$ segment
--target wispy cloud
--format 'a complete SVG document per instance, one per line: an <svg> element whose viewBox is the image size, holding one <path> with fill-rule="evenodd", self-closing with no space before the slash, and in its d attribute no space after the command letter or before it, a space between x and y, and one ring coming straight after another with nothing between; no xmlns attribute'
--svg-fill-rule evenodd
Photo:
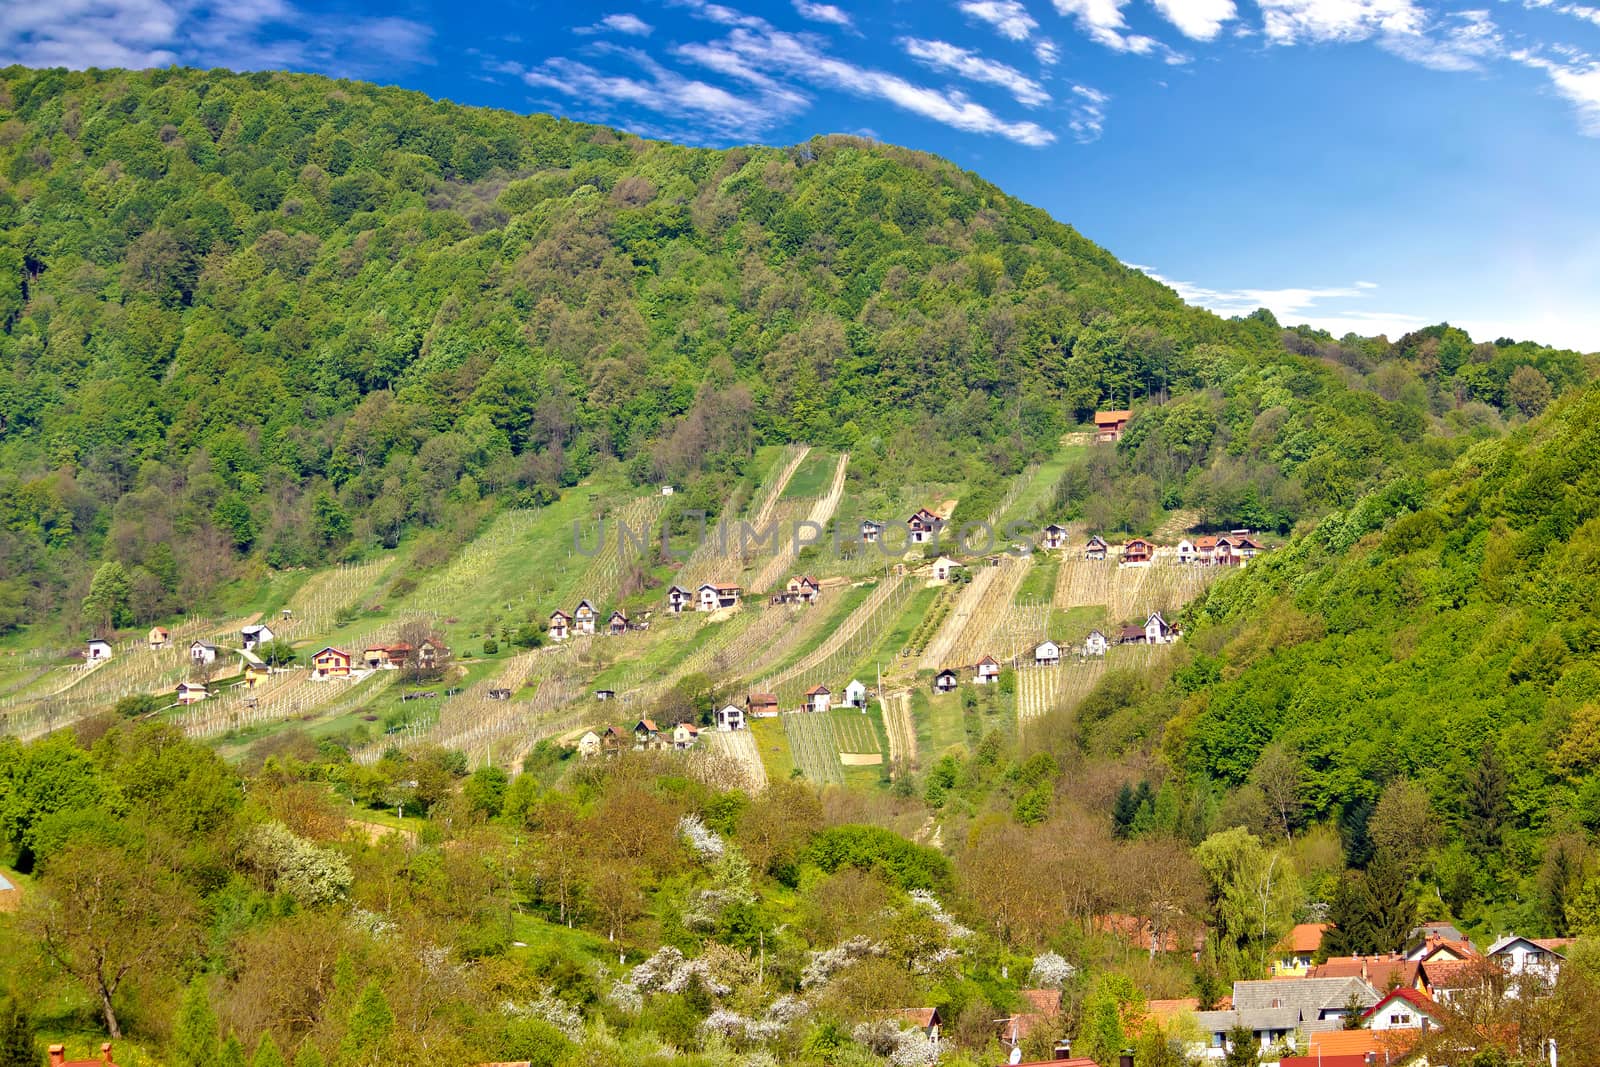
<svg viewBox="0 0 1600 1067"><path fill-rule="evenodd" d="M1584 53L1568 49L1557 58L1553 58L1539 51L1519 49L1510 55L1514 61L1545 74L1555 92L1570 103L1576 112L1580 128L1587 136L1600 137L1600 61Z"/></svg>
<svg viewBox="0 0 1600 1067"><path fill-rule="evenodd" d="M837 6L831 4L810 2L806 0L793 0L793 7L802 18L816 22L849 28L853 27L853 21L850 15Z"/></svg>
<svg viewBox="0 0 1600 1067"><path fill-rule="evenodd" d="M1078 142L1084 144L1091 143L1099 139L1103 131L1107 107L1110 97L1102 91L1082 85L1073 85L1072 116L1069 126Z"/></svg>
<svg viewBox="0 0 1600 1067"><path fill-rule="evenodd" d="M1247 315L1260 308L1268 308L1283 325L1310 325L1338 336L1353 332L1364 335L1383 333L1397 335L1427 324L1426 320L1402 313L1374 310L1364 307L1328 306L1370 300L1380 288L1371 281L1359 281L1343 286L1218 289L1168 278L1149 267L1128 264L1173 289L1185 301L1226 316Z"/></svg>
<svg viewBox="0 0 1600 1067"><path fill-rule="evenodd" d="M1263 14L1263 32L1270 43L1284 45L1306 42L1338 42L1363 41L1379 35L1421 35L1429 21L1423 10L1410 0L1257 0Z"/></svg>
<svg viewBox="0 0 1600 1067"><path fill-rule="evenodd" d="M1146 35L1131 33L1122 10L1128 0L1053 0L1054 7L1061 16L1073 18L1081 31L1093 41L1111 50L1139 55L1158 55L1175 64L1186 62L1186 58L1156 39Z"/></svg>
<svg viewBox="0 0 1600 1067"><path fill-rule="evenodd" d="M297 69L358 76L427 61L433 31L420 23L405 18L362 16L306 11L285 0L249 0L223 5L191 0L70 0L60 3L0 3L0 63L15 62L31 66L112 67L146 68L177 63L245 69Z"/></svg>
<svg viewBox="0 0 1600 1067"><path fill-rule="evenodd" d="M1038 23L1019 0L960 0L957 6L965 15L990 25L1002 36L1013 41L1023 41L1028 39L1034 30L1038 28Z"/></svg>
<svg viewBox="0 0 1600 1067"><path fill-rule="evenodd" d="M1498 28L1485 10L1450 13L1438 24L1416 34L1387 34L1379 38L1378 45L1386 51L1423 66L1442 71L1464 71L1480 69L1485 61L1501 57L1505 52L1505 42Z"/></svg>
<svg viewBox="0 0 1600 1067"><path fill-rule="evenodd" d="M982 56L974 52L946 42L914 38L901 38L898 43L909 56L933 70L956 74L973 82L995 86L1004 89L1025 106L1036 107L1049 102L1051 98L1040 83L1008 65Z"/></svg>
<svg viewBox="0 0 1600 1067"><path fill-rule="evenodd" d="M1223 24L1233 20L1237 17L1237 10L1234 0L1151 0L1158 11L1182 33L1191 40L1212 41L1220 34Z"/></svg>
<svg viewBox="0 0 1600 1067"><path fill-rule="evenodd" d="M1049 38L1039 38L1034 44L1034 54L1037 61L1043 66L1049 67L1055 65L1059 60L1059 49L1055 42Z"/></svg>
<svg viewBox="0 0 1600 1067"><path fill-rule="evenodd" d="M637 107L699 130L708 130L723 138L752 138L766 131L808 104L810 99L794 90L767 82L755 96L733 93L723 88L676 73L636 49L610 49L632 61L640 73L635 76L600 71L591 65L561 57L551 58L532 68L513 70L528 86L558 92L607 117L615 106Z"/></svg>
<svg viewBox="0 0 1600 1067"><path fill-rule="evenodd" d="M592 34L612 32L633 36L648 37L653 31L654 27L636 15L629 13L618 13L606 16L593 25L579 28L573 31L579 34Z"/></svg>
<svg viewBox="0 0 1600 1067"><path fill-rule="evenodd" d="M880 101L961 131L998 136L1029 146L1049 145L1057 139L1054 133L1031 121L1013 122L1000 117L990 109L953 90L942 91L918 84L892 73L851 63L826 52L814 37L779 31L764 25L759 29L739 27L719 42L681 46L675 51L679 56L725 74L756 82L753 78L769 79L780 74L814 85Z"/></svg>

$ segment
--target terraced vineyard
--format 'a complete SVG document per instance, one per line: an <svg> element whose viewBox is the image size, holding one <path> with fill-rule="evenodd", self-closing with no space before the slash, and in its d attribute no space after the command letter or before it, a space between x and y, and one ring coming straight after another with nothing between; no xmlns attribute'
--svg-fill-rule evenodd
<svg viewBox="0 0 1600 1067"><path fill-rule="evenodd" d="M938 666L975 663L985 655L992 655L1003 661L1013 655L1019 645L1030 640L1026 635L1014 642L1009 632L1015 613L1014 600L1016 591L1032 565L1032 556L1016 557L1007 555L1001 557L998 566L980 568L993 572L993 578L983 587L980 599L972 604L964 625L956 632L946 657Z"/></svg>
<svg viewBox="0 0 1600 1067"><path fill-rule="evenodd" d="M826 494L814 502L803 519L819 531L826 530L842 497L849 457L847 453L839 455L831 483ZM782 582L795 559L795 537L783 538L778 551L766 564L751 583L751 590L762 592L769 590Z"/></svg>
<svg viewBox="0 0 1600 1067"><path fill-rule="evenodd" d="M1082 669L1080 665L1073 664L1051 667L1024 666L1017 671L1017 699L1019 720L1024 723L1045 714L1054 707L1065 675L1073 671Z"/></svg>
<svg viewBox="0 0 1600 1067"><path fill-rule="evenodd" d="M778 694L781 703L796 701L803 690L817 683L829 684L838 680L843 673L855 666L876 643L883 630L890 625L916 588L916 582L903 574L884 578L863 603L818 647L784 670L761 679L754 687L758 691Z"/></svg>
<svg viewBox="0 0 1600 1067"><path fill-rule="evenodd" d="M819 784L844 784L843 770L830 716L809 712L783 713L782 720L794 762L806 777Z"/></svg>
<svg viewBox="0 0 1600 1067"><path fill-rule="evenodd" d="M1054 600L1055 607L1065 609L1086 605L1104 606L1113 625L1129 620L1143 620L1151 611L1160 610L1170 618L1186 603L1228 572L1227 568L1182 564L1162 558L1148 565L1125 567L1110 561L1092 561L1068 558L1061 561Z"/></svg>
<svg viewBox="0 0 1600 1067"><path fill-rule="evenodd" d="M870 717L864 713L852 710L844 710L831 714L835 742L838 752L852 754L872 754L881 755L881 744Z"/></svg>
<svg viewBox="0 0 1600 1067"><path fill-rule="evenodd" d="M678 573L676 583L692 590L703 583L732 583L739 572L737 521L724 521L715 528L707 530L705 539L698 545ZM762 487L746 512L746 520L754 530L764 531L773 520L774 510L793 476L810 451L810 446L789 445L785 448L763 480Z"/></svg>
<svg viewBox="0 0 1600 1067"><path fill-rule="evenodd" d="M362 593L376 585L395 562L396 556L388 555L365 562L339 565L313 574L298 591L289 597L287 606L292 612L292 618L268 620L276 636L290 640L298 640L310 635L328 632L334 628L336 616L340 610L356 606ZM232 636L235 641L238 637L236 630Z"/></svg>
<svg viewBox="0 0 1600 1067"><path fill-rule="evenodd" d="M1055 709L1075 710L1109 669L1145 671L1172 652L1173 645L1128 645L1112 647L1105 657L1065 658L1060 668L1039 668L1036 673L1058 675L1054 688L1044 706L1033 705L1029 715L1022 716L1019 690L1019 717L1025 721Z"/></svg>
<svg viewBox="0 0 1600 1067"><path fill-rule="evenodd" d="M599 607L620 593L624 575L629 568L642 559L648 559L652 549L652 537L659 537L658 523L668 498L654 495L632 499L600 524L595 535L600 539L597 553L587 561L576 584L577 595L589 599Z"/></svg>
<svg viewBox="0 0 1600 1067"><path fill-rule="evenodd" d="M911 696L909 691L902 690L880 695L879 702L888 743L890 761L897 769L916 770L919 764L915 726L911 711Z"/></svg>
<svg viewBox="0 0 1600 1067"><path fill-rule="evenodd" d="M768 777L756 742L750 730L723 731L708 730L702 732L700 745L705 751L705 764L700 771L702 778L722 788L739 788L753 794L766 788Z"/></svg>

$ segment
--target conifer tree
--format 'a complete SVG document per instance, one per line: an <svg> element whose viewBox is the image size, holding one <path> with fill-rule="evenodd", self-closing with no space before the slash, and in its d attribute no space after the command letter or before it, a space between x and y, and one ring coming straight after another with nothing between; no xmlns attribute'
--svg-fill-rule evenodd
<svg viewBox="0 0 1600 1067"><path fill-rule="evenodd" d="M285 1060L270 1032L264 1032L261 1037L250 1061L250 1067L287 1067Z"/></svg>
<svg viewBox="0 0 1600 1067"><path fill-rule="evenodd" d="M42 1060L32 1021L25 1006L12 995L0 1003L0 1067L39 1067Z"/></svg>
<svg viewBox="0 0 1600 1067"><path fill-rule="evenodd" d="M222 1045L218 1061L220 1067L247 1067L244 1047L236 1035L230 1035Z"/></svg>
<svg viewBox="0 0 1600 1067"><path fill-rule="evenodd" d="M316 1046L309 1041L302 1044L293 1061L293 1067L325 1067L325 1060Z"/></svg>
<svg viewBox="0 0 1600 1067"><path fill-rule="evenodd" d="M216 1067L220 1054L220 1040L218 1020L211 1007L203 981L197 977L188 986L181 1002L175 1026L173 1063L178 1067Z"/></svg>
<svg viewBox="0 0 1600 1067"><path fill-rule="evenodd" d="M342 1057L361 1063L364 1058L380 1049L393 1029L394 1017L381 989L376 982L368 982L362 991L349 1017L346 1033L341 1048Z"/></svg>

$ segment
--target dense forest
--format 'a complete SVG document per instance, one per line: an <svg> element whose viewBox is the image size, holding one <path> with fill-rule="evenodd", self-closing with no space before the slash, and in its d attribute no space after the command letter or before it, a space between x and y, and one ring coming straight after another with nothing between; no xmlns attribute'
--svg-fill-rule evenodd
<svg viewBox="0 0 1600 1067"><path fill-rule="evenodd" d="M934 157L842 136L788 149L693 150L556 119L458 107L399 90L290 74L9 70L0 73L0 573L0 632L78 604L100 564L120 566L117 618L86 618L83 627L146 621L201 607L249 561L280 568L349 558L426 528L467 532L498 504L536 506L609 464L638 481L684 485L678 507L717 510L756 444L801 440L853 451L852 479L980 481L1013 473L1100 404L1184 397L1143 422L1123 452L1062 486L1061 508L1134 530L1178 503L1200 507L1210 521L1279 528L1349 502L1383 472L1435 467L1475 434L1490 434L1588 377L1579 356L1506 341L1481 345L1446 327L1390 343L1283 331L1265 313L1229 323L1196 309L1062 224Z"/></svg>

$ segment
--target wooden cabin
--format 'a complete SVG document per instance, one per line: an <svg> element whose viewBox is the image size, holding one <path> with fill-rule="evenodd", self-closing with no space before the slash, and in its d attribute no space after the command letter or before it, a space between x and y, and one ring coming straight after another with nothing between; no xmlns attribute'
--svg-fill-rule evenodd
<svg viewBox="0 0 1600 1067"><path fill-rule="evenodd" d="M166 648L170 643L170 633L165 627L155 626L149 630L147 638L148 645L152 650Z"/></svg>
<svg viewBox="0 0 1600 1067"><path fill-rule="evenodd" d="M551 613L548 628L548 634L552 641L563 641L571 634L572 617L559 609Z"/></svg>
<svg viewBox="0 0 1600 1067"><path fill-rule="evenodd" d="M1086 560L1104 561L1108 557L1108 544L1099 534L1091 536L1086 543L1084 554Z"/></svg>
<svg viewBox="0 0 1600 1067"><path fill-rule="evenodd" d="M423 670L435 670L450 655L450 649L438 635L429 635L420 642L416 650L417 666Z"/></svg>
<svg viewBox="0 0 1600 1067"><path fill-rule="evenodd" d="M403 666L412 655L413 649L409 644L399 642L391 644L371 646L363 650L362 660L369 669L397 669Z"/></svg>
<svg viewBox="0 0 1600 1067"><path fill-rule="evenodd" d="M989 684L997 681L1001 672L1001 665L993 656L984 656L975 666L975 683L980 685Z"/></svg>
<svg viewBox="0 0 1600 1067"><path fill-rule="evenodd" d="M572 616L574 633L593 635L596 631L597 611L588 600L584 599L579 602Z"/></svg>
<svg viewBox="0 0 1600 1067"><path fill-rule="evenodd" d="M1134 538L1127 542L1122 548L1122 564L1139 564L1148 563L1153 559L1155 547L1152 543L1141 538Z"/></svg>
<svg viewBox="0 0 1600 1067"><path fill-rule="evenodd" d="M1043 528L1039 541L1040 547L1045 550L1056 550L1065 546L1068 532L1064 526L1052 523Z"/></svg>
<svg viewBox="0 0 1600 1067"><path fill-rule="evenodd" d="M765 693L747 693L746 704L746 711L747 717L764 717L779 714L778 700L775 694Z"/></svg>
<svg viewBox="0 0 1600 1067"><path fill-rule="evenodd" d="M1094 418L1096 429L1096 441L1102 443L1113 443L1120 440L1132 415L1132 410L1107 410L1095 412Z"/></svg>
<svg viewBox="0 0 1600 1067"><path fill-rule="evenodd" d="M626 633L630 626L628 616L620 609L616 609L611 614L608 621L608 633L614 636Z"/></svg>

